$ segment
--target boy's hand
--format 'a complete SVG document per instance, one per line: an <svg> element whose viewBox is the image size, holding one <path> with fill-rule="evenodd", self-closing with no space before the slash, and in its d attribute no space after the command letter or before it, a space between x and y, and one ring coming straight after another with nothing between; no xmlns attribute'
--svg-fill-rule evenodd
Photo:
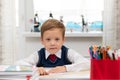
<svg viewBox="0 0 120 80"><path fill-rule="evenodd" d="M55 73L66 72L66 67L64 66L58 66L54 68L53 68L48 71L48 73Z"/></svg>
<svg viewBox="0 0 120 80"><path fill-rule="evenodd" d="M45 67L38 67L38 69L37 69L40 75L48 75L48 71L47 73L46 70L43 68Z"/></svg>

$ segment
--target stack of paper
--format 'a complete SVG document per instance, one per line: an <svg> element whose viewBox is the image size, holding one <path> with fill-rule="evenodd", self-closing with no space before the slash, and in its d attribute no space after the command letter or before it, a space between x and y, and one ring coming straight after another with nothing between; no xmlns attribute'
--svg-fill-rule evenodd
<svg viewBox="0 0 120 80"><path fill-rule="evenodd" d="M0 75L32 75L33 70L31 66L24 66L10 65L0 65Z"/></svg>

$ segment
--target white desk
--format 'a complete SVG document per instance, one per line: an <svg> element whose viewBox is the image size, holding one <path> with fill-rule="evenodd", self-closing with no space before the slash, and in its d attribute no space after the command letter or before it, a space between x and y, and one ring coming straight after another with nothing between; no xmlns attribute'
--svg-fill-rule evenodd
<svg viewBox="0 0 120 80"><path fill-rule="evenodd" d="M71 72L57 73L47 75L43 76L40 76L38 72L36 71L38 70L30 71L19 71L17 70L16 72L16 69L12 69L16 67L9 68L10 70L9 71L3 70L4 65L3 67L1 66L0 76L0 80L19 80L17 79L22 80L26 80L26 76L28 75L32 75L32 76L30 80L89 80L90 78L90 71L89 70L77 72ZM8 65L7 69L9 67Z"/></svg>
<svg viewBox="0 0 120 80"><path fill-rule="evenodd" d="M26 77L24 76L19 75L21 76L18 75L3 75L1 76L0 74L0 80L26 80Z"/></svg>
<svg viewBox="0 0 120 80"><path fill-rule="evenodd" d="M19 80L17 79L22 80L26 80L28 75L29 76L31 77L33 74L32 67L28 66L23 66L9 65L0 65L0 80Z"/></svg>
<svg viewBox="0 0 120 80"><path fill-rule="evenodd" d="M71 72L59 73L47 75L43 76L38 76L40 77L37 76L36 78L34 74L33 79L34 80L90 80L90 71L81 71L79 72Z"/></svg>
<svg viewBox="0 0 120 80"><path fill-rule="evenodd" d="M20 75L16 74L13 75L12 73L14 73L14 72L11 72L12 75L2 74L2 75L0 75L0 80L27 80L27 77L26 77L27 75L25 75L24 74L22 75L20 74ZM31 78L31 77L30 77ZM30 79L31 80L31 79Z"/></svg>
<svg viewBox="0 0 120 80"><path fill-rule="evenodd" d="M80 72L71 72L59 73L42 76L39 76L38 73L33 74L33 75L32 79L29 80L90 80L90 72L88 71L82 71ZM19 80L17 79L22 80L26 80L26 79L25 75L4 75L0 75L0 80ZM10 73L12 74L12 72Z"/></svg>

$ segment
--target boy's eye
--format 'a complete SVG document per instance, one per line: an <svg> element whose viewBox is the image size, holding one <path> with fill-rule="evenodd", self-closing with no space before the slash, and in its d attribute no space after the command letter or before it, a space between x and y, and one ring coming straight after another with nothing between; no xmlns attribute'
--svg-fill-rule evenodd
<svg viewBox="0 0 120 80"><path fill-rule="evenodd" d="M48 39L45 40L50 41L49 37Z"/></svg>
<svg viewBox="0 0 120 80"><path fill-rule="evenodd" d="M55 40L57 41L61 39L57 38Z"/></svg>

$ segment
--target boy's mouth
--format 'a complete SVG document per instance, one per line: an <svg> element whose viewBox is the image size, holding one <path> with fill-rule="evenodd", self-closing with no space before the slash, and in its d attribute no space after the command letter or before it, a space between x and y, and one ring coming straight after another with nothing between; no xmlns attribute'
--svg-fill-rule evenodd
<svg viewBox="0 0 120 80"><path fill-rule="evenodd" d="M52 49L58 49L56 48L49 48Z"/></svg>

